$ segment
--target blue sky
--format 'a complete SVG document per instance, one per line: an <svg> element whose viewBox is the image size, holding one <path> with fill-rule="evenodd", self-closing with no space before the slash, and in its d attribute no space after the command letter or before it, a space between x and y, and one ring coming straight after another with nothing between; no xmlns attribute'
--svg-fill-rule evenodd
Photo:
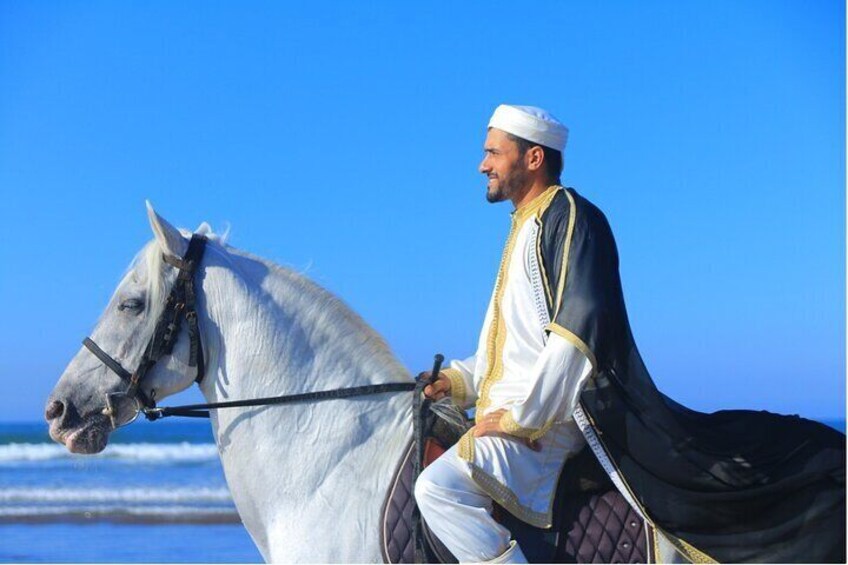
<svg viewBox="0 0 848 565"><path fill-rule="evenodd" d="M524 8L513 2L426 3L4 2L0 5L0 184L4 215L0 228L0 339L1 419L38 420L51 387L94 323L131 258L151 236L143 207L147 197L171 223L193 228L206 219L219 231L231 225L231 244L300 270L339 295L384 335L402 361L414 372L427 368L436 350L454 358L473 352L508 227L509 204L487 205L484 178L476 172L488 117L499 103L538 105L549 110L571 128L563 180L605 210L618 240L624 291L636 340L660 390L695 409L755 408L822 418L845 417L845 15L842 2L646 2L536 2Z"/></svg>

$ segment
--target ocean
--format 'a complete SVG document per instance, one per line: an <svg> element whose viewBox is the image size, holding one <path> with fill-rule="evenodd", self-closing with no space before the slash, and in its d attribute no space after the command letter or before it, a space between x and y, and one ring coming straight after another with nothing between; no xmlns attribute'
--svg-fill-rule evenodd
<svg viewBox="0 0 848 565"><path fill-rule="evenodd" d="M144 562L260 563L262 559L239 520L227 489L208 421L165 421L152 423L141 421L116 431L104 453L94 456L76 456L49 439L45 423L0 423L0 563ZM845 432L845 420L832 420L823 422Z"/></svg>
<svg viewBox="0 0 848 565"><path fill-rule="evenodd" d="M229 495L208 422L183 421L139 422L114 432L106 451L96 456L76 456L49 439L45 423L22 423L0 424L0 562L28 563L49 562L194 562L259 563L263 561L239 519Z"/></svg>

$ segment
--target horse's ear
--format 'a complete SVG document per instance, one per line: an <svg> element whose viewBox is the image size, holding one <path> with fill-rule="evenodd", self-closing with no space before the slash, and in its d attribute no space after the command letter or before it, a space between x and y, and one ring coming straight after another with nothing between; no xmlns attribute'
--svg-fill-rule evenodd
<svg viewBox="0 0 848 565"><path fill-rule="evenodd" d="M212 233L212 228L208 223L204 221L198 227L195 231L196 234L202 235L206 236Z"/></svg>
<svg viewBox="0 0 848 565"><path fill-rule="evenodd" d="M163 252L167 255L179 258L183 257L187 249L187 241L176 228L155 212L150 202L146 201L148 217L152 230L159 245Z"/></svg>

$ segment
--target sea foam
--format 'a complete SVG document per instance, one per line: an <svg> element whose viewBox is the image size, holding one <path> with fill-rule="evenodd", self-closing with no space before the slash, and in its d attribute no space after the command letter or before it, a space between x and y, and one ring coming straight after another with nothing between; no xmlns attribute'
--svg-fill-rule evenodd
<svg viewBox="0 0 848 565"><path fill-rule="evenodd" d="M192 503L199 504L222 503L231 503L231 498L227 488L207 488L179 487L175 488L159 487L131 488L72 488L16 487L14 488L0 488L0 504L21 503L142 503L150 504L159 503Z"/></svg>
<svg viewBox="0 0 848 565"><path fill-rule="evenodd" d="M39 443L11 443L0 446L0 465L55 460L76 460L93 458L100 459L107 459L131 463L159 464L204 462L217 460L218 454L215 444L193 444L184 442L175 444L171 443L165 444L149 443L115 444L107 446L103 452L95 455L78 455L70 453L65 447L57 444Z"/></svg>
<svg viewBox="0 0 848 565"><path fill-rule="evenodd" d="M187 506L167 506L161 507L153 506L123 507L88 505L84 506L32 506L0 507L0 523L60 523L111 522L133 524L177 524L181 523L208 524L231 524L241 522L234 508L202 508Z"/></svg>

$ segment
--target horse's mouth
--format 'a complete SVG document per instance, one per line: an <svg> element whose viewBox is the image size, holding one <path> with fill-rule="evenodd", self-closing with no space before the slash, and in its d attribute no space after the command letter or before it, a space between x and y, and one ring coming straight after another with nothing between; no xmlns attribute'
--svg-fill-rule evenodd
<svg viewBox="0 0 848 565"><path fill-rule="evenodd" d="M56 429L51 425L50 432L51 438L58 442L63 444L70 452L80 454L95 454L104 450L108 442L109 434L111 430L108 420L99 418L87 421L75 429Z"/></svg>

